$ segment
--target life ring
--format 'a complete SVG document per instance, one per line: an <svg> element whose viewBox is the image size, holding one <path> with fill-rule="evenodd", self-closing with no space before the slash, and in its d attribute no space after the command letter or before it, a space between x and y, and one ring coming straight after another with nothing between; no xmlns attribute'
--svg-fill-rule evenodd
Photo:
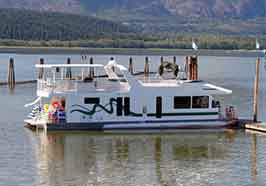
<svg viewBox="0 0 266 186"><path fill-rule="evenodd" d="M169 62L163 62L165 63L161 63L161 66L160 64L158 71L158 73L161 77L164 73L165 69L169 69L170 71L168 72L173 72L173 74L176 78L178 76L179 70L179 66L175 64L173 64Z"/></svg>

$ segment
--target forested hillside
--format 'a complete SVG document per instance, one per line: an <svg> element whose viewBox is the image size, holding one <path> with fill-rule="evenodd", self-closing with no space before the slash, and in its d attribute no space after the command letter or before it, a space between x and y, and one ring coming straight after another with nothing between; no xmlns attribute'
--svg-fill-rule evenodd
<svg viewBox="0 0 266 186"><path fill-rule="evenodd" d="M67 14L55 13L28 11L23 10L7 9L0 9L0 38L3 39L30 40L67 40L88 39L92 39L108 37L116 37L134 31L134 30L120 24L91 17Z"/></svg>

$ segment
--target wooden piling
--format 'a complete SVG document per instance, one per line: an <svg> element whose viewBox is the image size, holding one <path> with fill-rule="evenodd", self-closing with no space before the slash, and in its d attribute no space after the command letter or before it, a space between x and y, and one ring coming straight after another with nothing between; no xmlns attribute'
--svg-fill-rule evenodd
<svg viewBox="0 0 266 186"><path fill-rule="evenodd" d="M192 80L198 80L198 60L197 56L190 56L189 61L189 72L190 70L189 75L189 79Z"/></svg>
<svg viewBox="0 0 266 186"><path fill-rule="evenodd" d="M161 65L164 61L163 56L162 55L160 59Z"/></svg>
<svg viewBox="0 0 266 186"><path fill-rule="evenodd" d="M38 77L38 79L43 79L44 73L44 68L39 68ZM42 58L40 58L40 60L39 64L42 65L44 64L44 59Z"/></svg>
<svg viewBox="0 0 266 186"><path fill-rule="evenodd" d="M129 64L128 71L133 75L134 74L133 65L133 60L131 56L129 59Z"/></svg>
<svg viewBox="0 0 266 186"><path fill-rule="evenodd" d="M66 79L72 79L72 72L71 67L67 67L66 72ZM71 58L67 58L67 64L71 64Z"/></svg>
<svg viewBox="0 0 266 186"><path fill-rule="evenodd" d="M258 102L259 86L259 71L260 59L258 58L256 62L256 72L254 86L254 90L253 105L253 121L256 122L257 122L258 114Z"/></svg>
<svg viewBox="0 0 266 186"><path fill-rule="evenodd" d="M12 58L11 57L9 61L8 74L8 84L9 88L13 89L15 86L15 74L14 63L14 59Z"/></svg>
<svg viewBox="0 0 266 186"><path fill-rule="evenodd" d="M147 57L146 56L145 60L144 73L145 78L146 77L149 76L149 58Z"/></svg>
<svg viewBox="0 0 266 186"><path fill-rule="evenodd" d="M190 70L189 65L189 58L190 57L186 56L185 61L185 70L187 79L191 78L190 77L190 73L189 75Z"/></svg>
<svg viewBox="0 0 266 186"><path fill-rule="evenodd" d="M90 67L89 70L89 78L93 80L94 78L94 68ZM91 57L90 60L90 64L93 64L94 62L93 57Z"/></svg>
<svg viewBox="0 0 266 186"><path fill-rule="evenodd" d="M176 64L177 60L176 61L176 56L174 56L173 59L173 64Z"/></svg>

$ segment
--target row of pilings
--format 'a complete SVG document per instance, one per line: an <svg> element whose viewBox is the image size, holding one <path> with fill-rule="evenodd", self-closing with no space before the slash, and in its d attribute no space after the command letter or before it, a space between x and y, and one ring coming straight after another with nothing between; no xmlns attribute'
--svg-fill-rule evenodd
<svg viewBox="0 0 266 186"><path fill-rule="evenodd" d="M5 82L0 82L0 85L7 85L11 89L15 88L15 84L20 84L33 83L37 81L35 80L21 81L16 81L15 74L15 63L13 58L10 58L9 61L8 66L7 81ZM144 62L144 67L143 72L135 72L134 66L133 59L132 57L129 57L128 70L132 75L145 75L143 76L148 78L149 74L156 73L158 72L151 72L150 69L150 59L149 57L145 57ZM189 79L196 80L198 77L197 57L193 56L187 56L186 59L186 65L189 65L190 69L191 69ZM92 57L82 56L82 63L85 63L94 64L94 58ZM172 61L171 62L167 61L164 60L164 57L160 57L161 66L164 62L175 64L176 64L177 60L176 56L174 56ZM71 79L72 79L72 75L71 68L67 68L66 71L66 78ZM43 68L39 68L38 77L40 79L42 79L44 75L44 70ZM94 79L94 69L90 68L89 73L90 79ZM41 65L45 64L44 58L40 58L39 63ZM72 63L71 58L67 58L66 63L66 64L70 64Z"/></svg>

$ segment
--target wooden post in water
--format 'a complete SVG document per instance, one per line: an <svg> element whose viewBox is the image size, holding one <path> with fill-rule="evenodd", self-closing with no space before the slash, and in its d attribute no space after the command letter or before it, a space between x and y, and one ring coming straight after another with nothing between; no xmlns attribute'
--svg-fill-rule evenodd
<svg viewBox="0 0 266 186"><path fill-rule="evenodd" d="M189 75L189 79L192 80L198 80L198 60L197 56L190 56L189 67L189 72L190 70Z"/></svg>
<svg viewBox="0 0 266 186"><path fill-rule="evenodd" d="M43 79L44 73L44 68L40 68L39 71L38 75L38 79ZM44 59L42 58L40 58L40 60L39 64L42 65L44 64Z"/></svg>
<svg viewBox="0 0 266 186"><path fill-rule="evenodd" d="M146 77L149 76L149 58L147 57L146 56L145 60L144 73L145 78Z"/></svg>
<svg viewBox="0 0 266 186"><path fill-rule="evenodd" d="M66 79L72 79L72 72L71 67L67 67L66 72ZM67 58L67 64L71 64L71 58Z"/></svg>
<svg viewBox="0 0 266 186"><path fill-rule="evenodd" d="M174 56L173 59L173 64L176 64L176 56Z"/></svg>
<svg viewBox="0 0 266 186"><path fill-rule="evenodd" d="M254 90L253 105L253 121L256 122L257 122L258 114L258 102L259 86L259 71L260 59L258 58L256 62L256 72L254 86Z"/></svg>
<svg viewBox="0 0 266 186"><path fill-rule="evenodd" d="M8 70L8 85L10 89L13 89L15 86L15 76L14 63L14 59L12 58L10 58Z"/></svg>
<svg viewBox="0 0 266 186"><path fill-rule="evenodd" d="M186 73L187 79L190 80L190 71L189 58L187 55L185 59Z"/></svg>
<svg viewBox="0 0 266 186"><path fill-rule="evenodd" d="M161 65L164 61L163 56L162 55L160 59Z"/></svg>
<svg viewBox="0 0 266 186"><path fill-rule="evenodd" d="M94 78L94 69L95 68L91 67L89 69L89 77L92 81ZM95 63L93 61L93 57L91 57L90 60L90 64L91 64Z"/></svg>
<svg viewBox="0 0 266 186"><path fill-rule="evenodd" d="M133 65L133 60L131 56L129 59L129 66L128 71L133 75L134 74Z"/></svg>

